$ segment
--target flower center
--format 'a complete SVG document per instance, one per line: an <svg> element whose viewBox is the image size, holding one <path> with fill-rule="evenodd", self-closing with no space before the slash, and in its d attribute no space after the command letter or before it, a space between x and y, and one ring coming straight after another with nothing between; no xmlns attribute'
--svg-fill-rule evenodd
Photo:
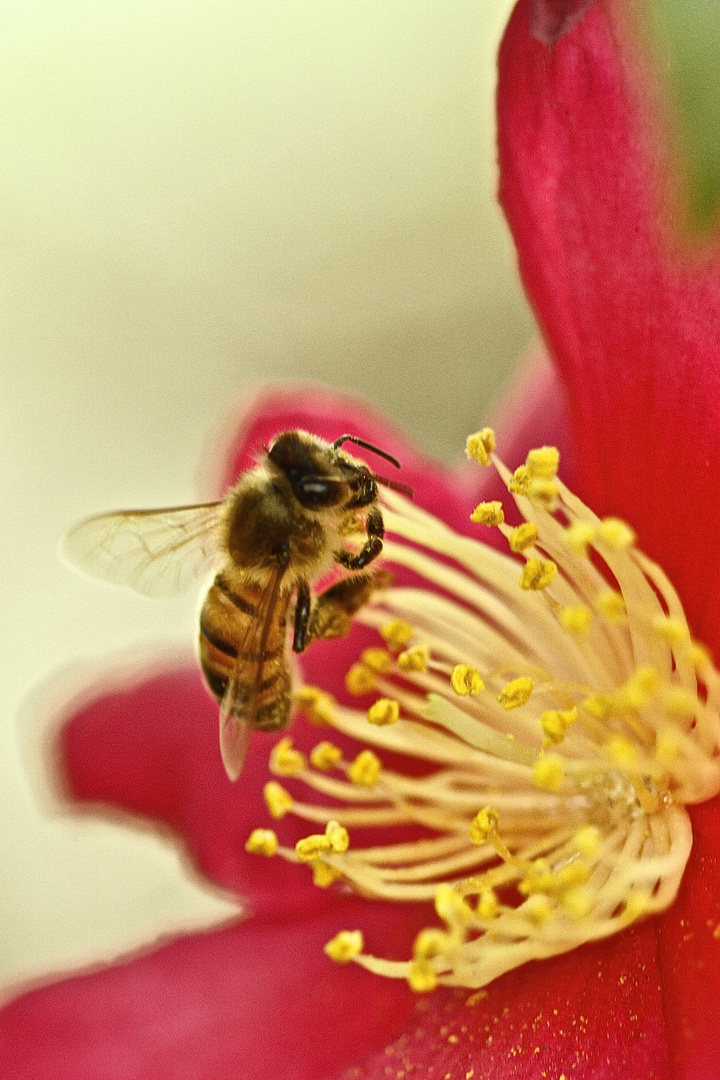
<svg viewBox="0 0 720 1080"><path fill-rule="evenodd" d="M376 697L365 711L341 706L318 688L302 687L297 702L312 719L370 745L350 761L332 741L319 741L307 762L286 737L272 751L271 768L312 788L321 801L301 801L274 780L265 787L266 803L275 819L289 812L326 828L284 849L273 830L257 829L247 842L248 850L308 863L320 888L341 880L363 895L391 901L434 901L440 925L422 931L407 962L388 961L366 952L361 931L344 931L325 947L333 960L357 962L380 975L406 978L416 991L429 990L440 984L479 988L512 968L618 932L637 919L666 908L676 895L693 839L685 804L703 801L720 792L720 677L704 648L692 640L678 595L661 570L636 548L631 528L617 519L600 520L557 479L558 451L549 447L537 448L512 475L494 453L494 435L488 428L468 440L468 455L496 468L512 496L522 521L508 525L501 502L481 503L471 520L502 532L512 556L458 534L393 491L384 492L387 560L420 576L427 586L387 588L356 617L379 632L378 647L366 650L346 676L350 693ZM412 772L382 766L383 751L398 753L417 762ZM379 842L369 847L353 846L352 830L376 828ZM406 840L382 837L401 826Z"/></svg>

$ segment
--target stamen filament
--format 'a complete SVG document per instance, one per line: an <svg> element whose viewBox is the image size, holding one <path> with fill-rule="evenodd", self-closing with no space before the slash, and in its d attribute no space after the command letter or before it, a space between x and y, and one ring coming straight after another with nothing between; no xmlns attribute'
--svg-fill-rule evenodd
<svg viewBox="0 0 720 1080"><path fill-rule="evenodd" d="M692 640L679 598L665 574L636 548L632 530L617 519L600 520L557 478L558 451L540 447L514 474L495 456L492 431L474 437L472 454L493 465L510 490L524 523L510 526L500 505L482 504L475 514L479 534L493 527L508 541L508 555L453 531L394 490L383 491L387 562L421 575L429 588L394 587L382 590L355 618L381 635L381 647L366 649L351 672L348 689L376 695L369 710L349 709L306 687L299 701L323 701L323 720L368 748L349 761L332 743L319 744L306 761L285 738L272 755L278 775L317 793L318 803L303 801L270 783L267 800L276 818L289 813L327 829L276 853L293 862L313 863L316 882L326 888L338 877L365 896L398 902L433 901L442 926L427 928L407 961L387 961L368 953L355 930L329 944L329 954L391 978L404 978L420 993L439 984L477 988L530 959L542 959L611 934L669 905L677 892L693 839L685 805L720 793L720 677L707 654ZM409 829L410 839L355 847L353 828ZM384 762L390 753L422 763L410 776ZM256 829L248 848L270 857L276 844Z"/></svg>

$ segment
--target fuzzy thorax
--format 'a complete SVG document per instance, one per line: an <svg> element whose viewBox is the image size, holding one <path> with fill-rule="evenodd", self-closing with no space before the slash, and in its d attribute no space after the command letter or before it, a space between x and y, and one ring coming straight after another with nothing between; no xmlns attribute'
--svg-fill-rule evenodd
<svg viewBox="0 0 720 1080"><path fill-rule="evenodd" d="M617 932L673 902L690 852L692 836L686 805L703 801L720 792L720 678L705 649L692 640L679 598L664 573L635 546L633 531L619 519L599 519L557 479L558 451L545 447L531 452L525 464L511 474L494 454L494 435L487 429L468 439L468 455L498 470L523 520L510 527L501 502L483 503L471 514L479 529L500 529L512 555L458 534L392 491L383 492L388 561L416 572L428 586L388 589L356 616L379 633L377 647L366 650L346 676L350 692L376 695L368 711L342 707L317 688L304 687L297 697L308 716L368 745L349 761L329 738L318 743L307 761L285 738L274 749L270 768L281 777L292 777L294 795L275 780L266 786L266 802L273 818L292 813L323 828L285 849L271 830L256 830L247 849L308 864L320 888L340 881L364 896L395 902L434 901L439 923L422 931L407 962L386 961L366 951L360 930L344 931L325 950L338 962L354 961L381 975L405 978L419 992L440 984L479 988L512 968ZM410 775L382 766L383 751L398 752L422 763ZM375 827L378 841L371 847L353 847L352 830ZM382 839L389 829L414 826L416 838L400 843Z"/></svg>

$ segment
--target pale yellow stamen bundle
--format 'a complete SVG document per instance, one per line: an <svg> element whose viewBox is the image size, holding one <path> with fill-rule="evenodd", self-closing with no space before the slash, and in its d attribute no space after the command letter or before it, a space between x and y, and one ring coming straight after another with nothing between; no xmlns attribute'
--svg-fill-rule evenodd
<svg viewBox="0 0 720 1080"><path fill-rule="evenodd" d="M506 525L503 505L483 502L473 514L479 533L495 527L507 541L509 555L456 533L392 490L383 491L387 563L413 570L428 582L428 588L387 588L355 617L380 633L378 647L366 650L347 675L351 693L376 695L367 711L341 706L321 691L303 687L297 698L312 719L370 746L347 761L333 742L319 742L308 761L283 738L272 755L272 771L289 779L293 795L273 780L264 791L272 818L290 813L321 827L292 848L280 847L273 831L255 830L247 849L311 864L317 885L327 887L339 879L365 896L387 901L433 901L440 924L419 934L410 959L390 962L367 953L360 931L342 932L325 949L338 962L354 961L381 975L405 978L417 992L442 984L479 988L507 970L614 933L640 917L662 910L674 900L690 850L691 828L685 805L709 799L720 791L720 678L705 650L691 639L679 598L661 570L636 549L633 531L618 519L599 519L558 480L559 455L552 446L533 451L513 474L494 456L494 434L486 428L468 441L468 456L497 468L524 520L517 526ZM383 843L382 829L415 825L417 839ZM421 761L409 775L383 764L391 752ZM375 828L377 841L365 848L352 844L352 830ZM303 801L302 790L315 791L318 800Z"/></svg>

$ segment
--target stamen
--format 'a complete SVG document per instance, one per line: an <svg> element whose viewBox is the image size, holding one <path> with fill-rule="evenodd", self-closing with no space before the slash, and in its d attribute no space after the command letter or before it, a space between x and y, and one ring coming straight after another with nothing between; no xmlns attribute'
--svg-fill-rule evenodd
<svg viewBox="0 0 720 1080"><path fill-rule="evenodd" d="M291 813L317 830L285 848L271 829L255 829L246 850L307 864L318 887L348 887L380 902L434 902L438 923L419 933L409 959L389 961L366 952L361 931L344 931L325 947L330 957L388 977L405 979L419 993L444 985L480 988L507 970L615 933L669 906L677 893L693 839L686 807L720 793L720 678L706 649L692 640L678 595L662 571L637 549L631 527L612 517L601 521L557 479L559 455L553 447L540 447L512 474L494 454L494 433L487 428L468 439L468 456L498 471L524 520L512 528L501 503L480 503L472 520L499 529L509 545L509 555L458 534L391 489L382 491L386 532L383 558L425 580L427 586L385 588L354 617L379 634L378 645L363 652L345 678L351 694L375 693L368 712L339 704L319 688L303 687L295 698L308 717L361 744L350 761L332 741L318 742L307 761L284 736L271 753L271 770L311 794L302 799L273 780L265 786L265 804L275 820ZM375 830L376 840L369 846L350 845L349 829ZM392 762L415 760L407 772Z"/></svg>

